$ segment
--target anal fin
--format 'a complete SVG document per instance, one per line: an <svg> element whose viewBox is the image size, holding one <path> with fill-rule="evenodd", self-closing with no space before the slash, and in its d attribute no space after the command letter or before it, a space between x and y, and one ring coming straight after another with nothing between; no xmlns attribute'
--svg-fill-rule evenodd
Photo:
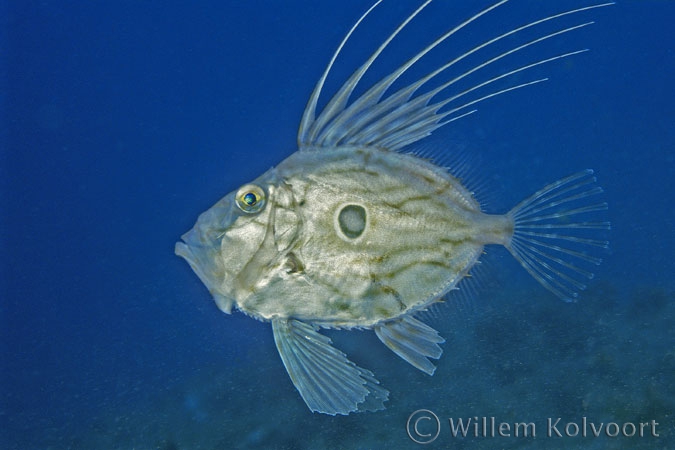
<svg viewBox="0 0 675 450"><path fill-rule="evenodd" d="M377 337L390 349L410 364L428 374L433 375L436 366L427 358L439 359L443 351L438 344L445 342L436 330L411 316L406 316L394 321L386 322L374 328Z"/></svg>
<svg viewBox="0 0 675 450"><path fill-rule="evenodd" d="M345 354L333 347L329 338L317 332L313 326L293 319L278 319L271 321L276 345L285 367L294 385L311 411L333 415L340 414L346 415L352 412L384 410L383 402L388 399L388 391L381 386L370 371L360 368L347 358Z"/></svg>

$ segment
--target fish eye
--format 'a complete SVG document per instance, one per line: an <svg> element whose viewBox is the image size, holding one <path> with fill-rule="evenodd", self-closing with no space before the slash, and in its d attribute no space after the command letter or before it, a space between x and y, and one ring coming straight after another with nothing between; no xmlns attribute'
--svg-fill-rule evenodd
<svg viewBox="0 0 675 450"><path fill-rule="evenodd" d="M264 208L266 201L266 196L264 191L261 187L254 185L246 185L241 187L237 193L235 198L238 208L244 212L250 214L256 213L260 211Z"/></svg>

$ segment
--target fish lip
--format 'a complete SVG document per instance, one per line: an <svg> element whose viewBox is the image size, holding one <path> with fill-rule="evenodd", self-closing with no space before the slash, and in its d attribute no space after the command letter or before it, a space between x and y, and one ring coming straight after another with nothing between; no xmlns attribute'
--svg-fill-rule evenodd
<svg viewBox="0 0 675 450"><path fill-rule="evenodd" d="M221 285L217 279L223 277L219 273L218 267L209 262L214 260L213 252L217 253L217 249L211 248L201 245L190 245L190 238L185 239L183 236L182 242L177 242L175 246L175 254L187 261L193 271L207 288L219 309L227 314L230 314L235 303L235 299L221 292Z"/></svg>
<svg viewBox="0 0 675 450"><path fill-rule="evenodd" d="M232 206L233 200L229 194L200 215L193 227L182 235L179 242L175 244L175 254L183 258L190 266L193 271L207 288L220 309L229 314L235 302L227 292L223 292L223 281L228 278L220 258L222 240L225 232L235 219Z"/></svg>
<svg viewBox="0 0 675 450"><path fill-rule="evenodd" d="M233 307L236 303L234 299L224 295L217 293L211 292L214 300L218 308L223 312L227 314L231 314Z"/></svg>

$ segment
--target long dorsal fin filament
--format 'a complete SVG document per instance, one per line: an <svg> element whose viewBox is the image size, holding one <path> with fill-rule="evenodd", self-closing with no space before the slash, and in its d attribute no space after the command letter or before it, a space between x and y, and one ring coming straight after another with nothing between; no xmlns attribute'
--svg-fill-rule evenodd
<svg viewBox="0 0 675 450"><path fill-rule="evenodd" d="M592 21L576 24L547 33L501 52L496 56L485 60L444 82L428 92L415 96L420 88L469 56L498 42L541 24L589 10L614 4L610 2L587 6L551 15L511 29L481 43L444 64L412 83L387 96L387 90L409 69L427 54L461 30L485 15L508 2L501 0L485 8L438 37L434 41L350 103L350 98L359 82L381 54L406 26L430 4L432 0L426 0L399 24L377 49L346 81L317 116L317 104L327 77L347 41L365 19L383 0L379 0L360 17L341 42L313 91L303 115L298 135L298 144L300 149L346 145L367 146L398 150L429 135L438 128L475 111L464 111L471 106L504 93L542 82L548 78L542 78L518 83L468 98L463 104L450 107L451 103L498 81L546 63L572 56L587 51L586 49L570 51L538 60L477 82L472 86L455 93L444 94L449 87L488 66L526 48L555 37L591 25ZM432 103L432 99L437 96L439 100Z"/></svg>

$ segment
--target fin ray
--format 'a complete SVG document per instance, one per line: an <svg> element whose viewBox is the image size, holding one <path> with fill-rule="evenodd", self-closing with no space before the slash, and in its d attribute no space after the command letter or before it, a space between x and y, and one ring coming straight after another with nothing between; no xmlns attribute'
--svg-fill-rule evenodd
<svg viewBox="0 0 675 450"><path fill-rule="evenodd" d="M513 85L482 95L475 91L498 81L540 65L584 52L586 49L573 51L546 58L476 82L473 86L455 94L449 94L433 103L432 99L457 82L493 63L526 48L555 37L587 26L594 22L580 23L541 35L520 45L511 47L457 75L428 92L416 95L421 87L469 56L496 43L535 26L585 11L610 5L611 2L596 4L551 15L511 29L479 44L415 81L391 94L385 95L394 82L426 55L452 36L484 15L505 4L509 0L500 0L480 11L443 34L381 80L368 88L365 93L350 102L350 97L363 77L383 51L400 33L432 0L427 0L410 14L348 79L338 90L319 115L315 118L316 107L324 82L338 55L354 31L381 0L380 0L356 21L336 51L314 90L303 116L298 135L298 143L301 149L346 145L378 147L396 151L429 135L438 128L474 112L461 110L496 96L544 81L544 78ZM461 97L474 93L473 98L469 97L463 104L444 111L440 110Z"/></svg>
<svg viewBox="0 0 675 450"><path fill-rule="evenodd" d="M360 368L347 358L345 354L333 347L329 338L317 332L313 326L293 319L274 319L272 325L275 342L285 367L293 383L310 410L332 415L341 414L345 415L357 411L373 411L384 409L383 403L388 397L388 391L381 387L370 371Z"/></svg>
<svg viewBox="0 0 675 450"><path fill-rule="evenodd" d="M576 222L578 215L587 218L594 217L607 211L607 204L603 202L596 203L594 198L603 192L597 183L592 170L585 170L562 179L545 187L513 208L508 214L514 220L514 234L506 247L528 272L542 285L557 296L567 301L571 301L578 296L578 292L586 288L584 280L592 279L594 275L590 268L600 264L602 259L592 254L593 250L607 248L609 242L601 238L604 233L610 229L610 223L606 221L582 219Z"/></svg>
<svg viewBox="0 0 675 450"><path fill-rule="evenodd" d="M439 359L442 353L442 349L438 344L445 342L438 332L424 323L411 316L406 316L394 321L386 322L374 328L375 333L382 343L410 364L428 374L433 375L435 367L428 358Z"/></svg>

